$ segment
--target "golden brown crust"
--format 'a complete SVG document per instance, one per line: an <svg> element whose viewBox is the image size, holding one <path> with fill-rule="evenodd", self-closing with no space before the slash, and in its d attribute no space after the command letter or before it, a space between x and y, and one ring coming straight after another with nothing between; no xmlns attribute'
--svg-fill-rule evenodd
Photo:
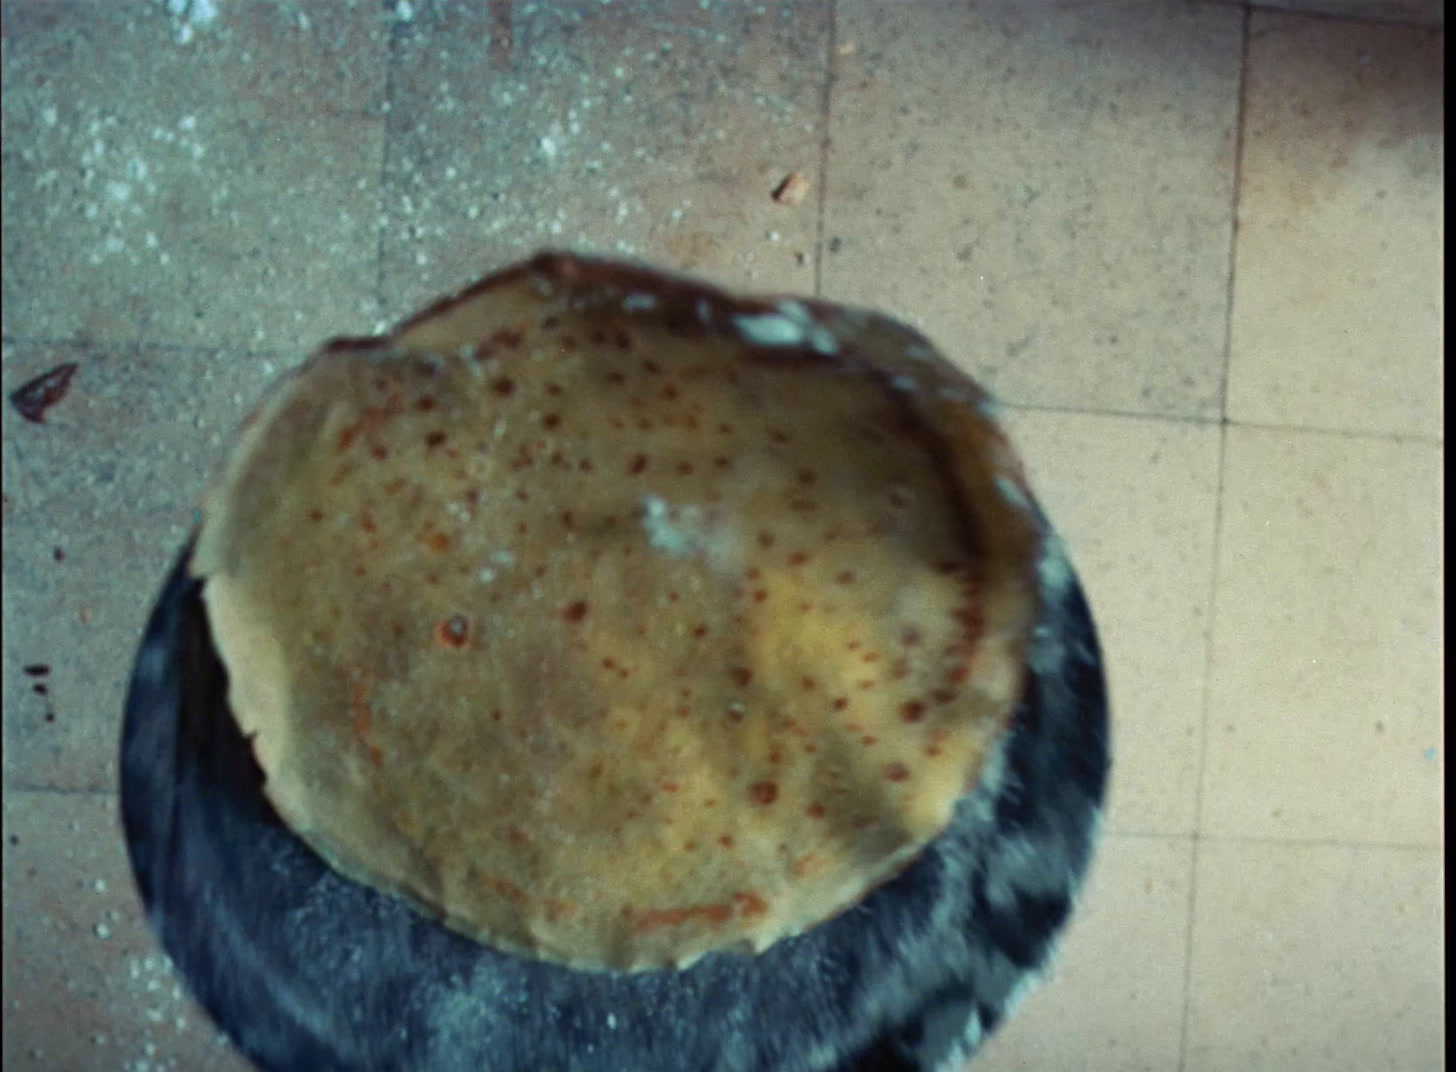
<svg viewBox="0 0 1456 1072"><path fill-rule="evenodd" d="M637 969L684 964L713 949L759 949L837 913L896 872L942 829L1003 729L1021 689L1024 644L1037 610L1033 576L1040 535L1014 454L984 411L984 397L906 328L869 314L813 303L735 299L695 283L619 264L551 254L495 276L413 318L388 337L328 346L276 390L247 429L206 506L194 557L239 724L252 736L271 800L289 825L344 873L407 897L457 929L503 949L587 967Z"/></svg>

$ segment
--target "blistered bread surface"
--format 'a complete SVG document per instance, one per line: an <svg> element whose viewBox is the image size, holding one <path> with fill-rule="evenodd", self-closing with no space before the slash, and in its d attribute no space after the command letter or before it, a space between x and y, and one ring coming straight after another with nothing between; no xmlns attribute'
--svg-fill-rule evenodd
<svg viewBox="0 0 1456 1072"><path fill-rule="evenodd" d="M326 348L277 388L251 423L207 502L193 563L231 684L230 703L265 772L267 796L292 828L343 873L407 898L461 932L507 951L587 967L634 969L682 965L711 950L757 950L832 916L896 873L945 826L997 741L1020 692L1022 648L1034 615L1034 536L1008 447L940 362L876 354L903 344L804 311L696 305L652 292L649 274L616 288L566 267L507 275L381 339Z"/></svg>

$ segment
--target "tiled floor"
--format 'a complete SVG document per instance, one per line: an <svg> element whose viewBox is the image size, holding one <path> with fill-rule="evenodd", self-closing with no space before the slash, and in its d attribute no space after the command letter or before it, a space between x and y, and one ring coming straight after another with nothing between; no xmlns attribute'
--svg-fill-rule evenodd
<svg viewBox="0 0 1456 1072"><path fill-rule="evenodd" d="M114 800L119 703L138 629L224 438L270 377L331 332L360 332L542 244L624 252L727 282L869 303L915 322L1001 396L1040 493L1066 535L1104 627L1118 736L1109 835L1055 973L976 1063L983 1069L1424 1072L1444 1067L1443 398L1443 31L1255 10L1228 3L630 3L198 3L12 2L3 12L3 390L65 360L81 363L73 388L42 427L4 407L4 1060L8 1072L241 1069L178 991L140 918L120 843ZM792 169L810 177L813 195L797 208L775 204L769 192ZM49 664L43 697L24 666Z"/></svg>

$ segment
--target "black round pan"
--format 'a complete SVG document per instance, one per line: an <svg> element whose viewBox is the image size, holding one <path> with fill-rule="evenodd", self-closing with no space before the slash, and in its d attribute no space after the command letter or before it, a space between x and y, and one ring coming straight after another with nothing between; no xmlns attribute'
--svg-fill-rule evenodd
<svg viewBox="0 0 1456 1072"><path fill-rule="evenodd" d="M131 862L152 925L198 1001L252 1061L267 1072L873 1072L955 1069L1000 1022L1042 967L1071 909L1092 853L1109 764L1105 687L1095 630L1077 579L1054 545L1041 573L1046 608L1029 653L1028 686L1002 754L958 807L954 821L906 870L851 909L756 956L714 954L683 970L626 974L582 971L503 954L454 933L399 901L338 875L286 828L263 796L261 773L226 704L226 675L211 641L198 583L187 575L185 548L163 589L136 657L122 738L122 807Z"/></svg>

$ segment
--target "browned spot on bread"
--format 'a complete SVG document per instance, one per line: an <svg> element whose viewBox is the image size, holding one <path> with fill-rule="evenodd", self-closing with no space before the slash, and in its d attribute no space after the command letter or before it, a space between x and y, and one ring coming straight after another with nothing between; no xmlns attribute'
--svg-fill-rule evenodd
<svg viewBox="0 0 1456 1072"><path fill-rule="evenodd" d="M645 932L667 927L679 927L691 921L704 921L715 925L729 922L734 916L733 908L729 904L720 903L693 906L684 908L637 911L627 908L622 911L629 916L635 931Z"/></svg>
<svg viewBox="0 0 1456 1072"><path fill-rule="evenodd" d="M768 912L768 904L759 896L752 891L735 893L732 899L737 914L742 918L752 918L762 916Z"/></svg>
<svg viewBox="0 0 1456 1072"><path fill-rule="evenodd" d="M373 712L369 702L369 689L363 681L357 681L353 684L351 703L354 720L354 732L364 746L373 765L380 768L383 764L383 752L370 738L373 726Z"/></svg>
<svg viewBox="0 0 1456 1072"><path fill-rule="evenodd" d="M447 647L457 649L465 647L469 643L470 628L469 621L464 615L456 614L437 623L435 631L436 639L443 645Z"/></svg>

